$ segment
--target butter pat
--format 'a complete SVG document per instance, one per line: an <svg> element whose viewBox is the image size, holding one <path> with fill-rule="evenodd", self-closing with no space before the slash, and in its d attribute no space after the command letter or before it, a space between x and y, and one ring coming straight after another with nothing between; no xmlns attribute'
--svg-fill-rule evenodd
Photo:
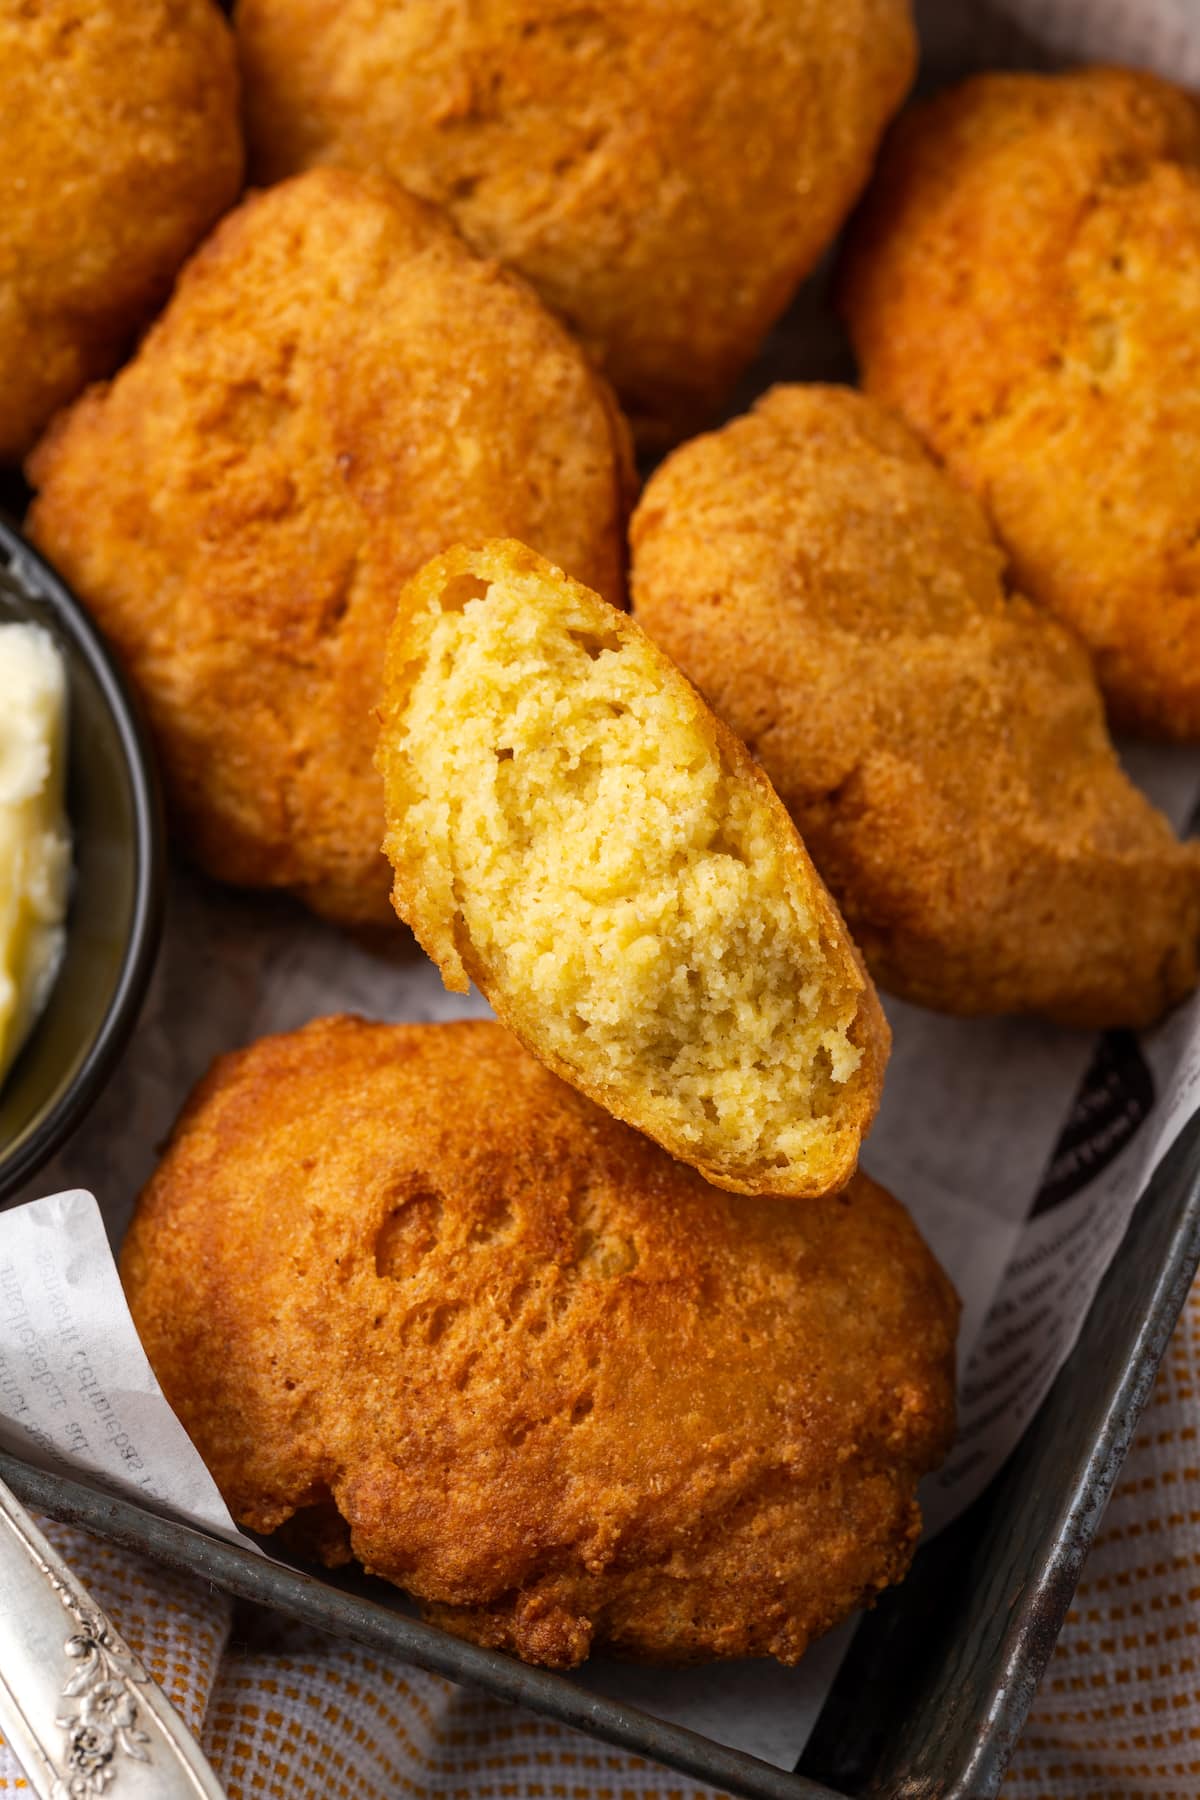
<svg viewBox="0 0 1200 1800"><path fill-rule="evenodd" d="M62 957L71 860L70 837L64 803L67 700L65 667L50 635L39 626L24 623L0 624L0 1080L6 1074L48 995Z"/></svg>

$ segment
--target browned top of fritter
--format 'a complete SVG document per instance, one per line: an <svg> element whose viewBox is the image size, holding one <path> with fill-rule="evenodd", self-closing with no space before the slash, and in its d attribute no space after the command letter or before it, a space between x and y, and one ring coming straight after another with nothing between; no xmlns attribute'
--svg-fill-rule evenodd
<svg viewBox="0 0 1200 1800"><path fill-rule="evenodd" d="M182 260L240 188L243 161L233 40L213 0L140 0L134 5L105 0L40 0L33 6L6 0L0 6L0 408L0 461L15 460L27 449L56 406L74 397L86 381L112 368L124 347L164 298Z"/></svg>
<svg viewBox="0 0 1200 1800"><path fill-rule="evenodd" d="M569 0L489 0L488 6L463 6L456 0L239 0L236 18L256 174L270 180L316 163L379 168L450 210L470 242L522 272L596 353L644 435L661 438L703 421L831 237L865 181L879 134L912 79L916 45L906 0L703 0L614 0L583 8Z"/></svg>
<svg viewBox="0 0 1200 1800"><path fill-rule="evenodd" d="M799 1205L723 1194L552 1076L493 1023L389 1026L336 1017L221 1059L193 1097L138 1211L121 1259L128 1300L157 1376L241 1522L269 1531L300 1511L300 1540L338 1554L335 1502L362 1563L406 1587L449 1627L537 1660L568 1666L602 1643L639 1656L799 1655L809 1638L905 1570L918 1528L914 1483L945 1452L951 1427L955 1297L900 1205L862 1175L840 1196Z"/></svg>
<svg viewBox="0 0 1200 1800"><path fill-rule="evenodd" d="M899 995L955 1012L1039 1011L1086 1025L1146 1025L1195 984L1200 933L1200 850L1184 846L1119 768L1088 659L1067 629L1006 588L1005 560L974 499L942 473L899 418L850 389L813 386L775 388L748 415L678 450L650 480L632 526L635 615L758 755L840 905L874 975Z"/></svg>
<svg viewBox="0 0 1200 1800"><path fill-rule="evenodd" d="M320 169L244 202L186 268L171 305L114 383L88 392L31 458L33 536L86 600L146 699L187 845L213 874L240 883L291 887L335 918L388 918L380 782L371 763L383 647L399 589L413 569L462 536L517 532L616 602L623 597L623 527L630 480L624 425L581 352L522 282L472 254L442 216L383 179Z"/></svg>
<svg viewBox="0 0 1200 1800"><path fill-rule="evenodd" d="M1101 682L1118 719L1148 732L1182 738L1200 737L1200 108L1186 93L1147 74L1095 68L1061 76L985 75L951 90L902 121L886 145L844 272L844 302L868 388L899 408L989 508L1024 590L1077 625L1096 655Z"/></svg>

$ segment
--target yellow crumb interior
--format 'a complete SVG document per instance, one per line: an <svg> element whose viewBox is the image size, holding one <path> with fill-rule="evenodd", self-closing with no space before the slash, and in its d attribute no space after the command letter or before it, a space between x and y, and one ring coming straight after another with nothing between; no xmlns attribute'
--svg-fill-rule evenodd
<svg viewBox="0 0 1200 1800"><path fill-rule="evenodd" d="M858 995L829 974L828 950L762 793L727 767L707 713L640 636L625 636L570 590L518 575L490 585L468 578L476 597L432 617L422 666L410 694L401 749L411 801L390 848L406 865L450 871L441 903L461 920L477 960L540 1046L557 1054L596 1090L637 1092L648 1129L665 1132L710 1164L763 1168L817 1165L833 1131L829 1117L862 1056L849 1037Z"/></svg>

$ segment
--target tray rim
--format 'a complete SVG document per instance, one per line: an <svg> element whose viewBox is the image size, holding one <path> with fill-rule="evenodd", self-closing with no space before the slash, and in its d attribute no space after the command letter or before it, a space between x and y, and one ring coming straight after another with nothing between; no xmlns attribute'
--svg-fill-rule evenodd
<svg viewBox="0 0 1200 1800"><path fill-rule="evenodd" d="M1000 1607L1003 1625L987 1666L989 1673L978 1708L963 1707L974 1728L965 1747L960 1722L938 1727L959 1710L953 1699L941 1721L926 1697L909 1716L922 1722L916 1737L901 1724L899 1754L891 1754L890 1781L869 1767L861 1780L835 1766L856 1760L829 1754L845 1722L863 1637L855 1638L797 1767L829 1783L829 1791L842 1797L871 1795L874 1800L992 1800L999 1790L1074 1595L1079 1576L1200 1265L1200 1114L1197 1110L1161 1153L1085 1316L1076 1343L1023 1434L988 1486L927 1548L938 1559L946 1539L995 1537L993 1515L1008 1502L1010 1517L1026 1496L1037 1502L1038 1462L1055 1461L1059 1415L1072 1409L1094 1358L1113 1337L1112 1313L1120 1316L1119 1373L1096 1389L1098 1420L1082 1451L1077 1451L1039 1533L1036 1558L1009 1571L1011 1586ZM904 1606L904 1583L883 1595L873 1636L888 1641L886 1614ZM957 1739L959 1753L931 1767L928 1740ZM960 1691L969 1693L976 1682L973 1672ZM1136 1288L1137 1309L1129 1307L1129 1288ZM879 1743L891 1742L886 1725Z"/></svg>
<svg viewBox="0 0 1200 1800"><path fill-rule="evenodd" d="M298 1621L403 1659L458 1683L484 1688L511 1704L527 1707L632 1753L673 1767L706 1783L763 1800L844 1800L832 1788L593 1692L549 1670L524 1664L503 1652L478 1646L392 1607L338 1587L302 1569L278 1562L70 1477L52 1474L0 1449L0 1476L23 1503L61 1522L82 1527L188 1575L208 1580L235 1596L280 1611Z"/></svg>
<svg viewBox="0 0 1200 1800"><path fill-rule="evenodd" d="M1038 1587L1022 1592L1006 1637L1007 1654L1000 1670L1002 1682L974 1760L964 1769L957 1789L964 1800L990 1800L998 1791L1055 1646L1091 1546L1153 1390L1158 1372L1200 1268L1200 1111L1186 1121L1155 1166L1090 1305L1076 1344L1058 1374L1038 1414L1049 1404L1054 1389L1087 1357L1086 1331L1102 1295L1120 1281L1122 1251L1140 1209L1175 1178L1185 1183L1166 1252L1155 1274L1147 1303L1135 1323L1123 1379L1109 1392L1104 1425L1061 1510L1059 1530L1050 1547Z"/></svg>

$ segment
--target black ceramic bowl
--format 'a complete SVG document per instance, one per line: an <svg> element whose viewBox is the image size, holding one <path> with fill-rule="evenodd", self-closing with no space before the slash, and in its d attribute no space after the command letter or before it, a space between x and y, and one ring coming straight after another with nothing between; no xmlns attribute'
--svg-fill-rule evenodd
<svg viewBox="0 0 1200 1800"><path fill-rule="evenodd" d="M0 621L29 620L48 628L65 660L69 692L67 806L73 841L73 880L64 957L48 1002L0 1089L0 1203L10 1196L60 1147L98 1095L136 1019L158 947L163 901L163 836L159 795L151 749L124 683L85 612L60 578L0 515Z"/></svg>

